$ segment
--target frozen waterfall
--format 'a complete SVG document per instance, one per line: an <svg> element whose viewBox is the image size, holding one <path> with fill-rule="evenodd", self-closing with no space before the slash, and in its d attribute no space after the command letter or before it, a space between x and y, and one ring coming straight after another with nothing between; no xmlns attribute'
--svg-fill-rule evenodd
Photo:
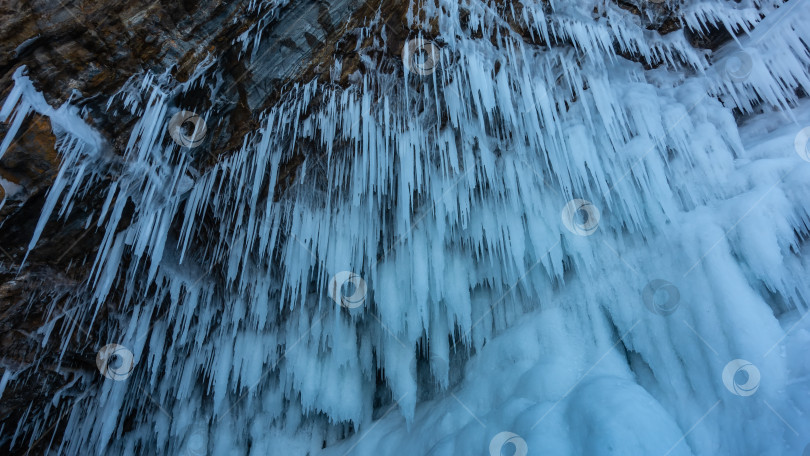
<svg viewBox="0 0 810 456"><path fill-rule="evenodd" d="M810 300L810 148L810 0L627 0L523 0L519 2L438 0L410 3L406 20L411 31L400 55L381 64L388 34L379 8L354 30L361 67L345 86L322 78L292 84L264 110L241 145L203 166L209 141L224 125L218 114L230 95L215 55L205 60L187 82L145 71L108 100L107 108L139 119L121 154L102 137L72 102L51 108L20 68L0 116L11 128L0 144L1 156L31 111L50 117L63 161L30 243L33 251L45 226L60 223L92 192L102 201L84 223L104 233L72 318L54 311L44 338L83 337L95 346L99 370L80 378L86 394L53 405L31 428L2 429L19 447L29 446L58 420L65 432L47 444L46 454L151 455L799 455L810 442L810 321L804 319ZM247 63L267 59L260 46L284 0L253 1L267 19L233 43ZM694 47L686 28L699 36L721 28L732 37L715 50ZM663 35L649 26L676 8L684 28ZM181 94L203 89L211 96L208 105L181 104ZM121 310L84 335L111 301ZM341 75L344 63L337 58L325 74ZM7 371L0 384L25 379Z"/></svg>

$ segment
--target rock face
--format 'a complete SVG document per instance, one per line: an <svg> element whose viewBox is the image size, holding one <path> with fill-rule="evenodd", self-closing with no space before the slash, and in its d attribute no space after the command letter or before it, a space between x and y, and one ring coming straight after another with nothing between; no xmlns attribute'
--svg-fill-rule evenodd
<svg viewBox="0 0 810 456"><path fill-rule="evenodd" d="M221 107L215 143L199 165L201 172L241 143L243 135L258 126L258 115L278 98L281 85L318 78L331 67L335 54L342 53L347 59L340 81L347 85L349 75L361 65L355 49L360 44L346 32L356 29L369 13L383 7L386 20L402 33L405 6L397 2L300 1L250 2L175 2L46 1L10 1L0 6L0 99L8 96L14 72L21 67L54 108L69 101L83 109L83 118L103 134L112 154L121 154L134 124L134 119L109 110L105 101L144 71L159 74L167 71L178 82L186 81L199 65L217 61L210 69L230 85ZM51 399L79 394L96 380L95 352L87 335L101 331L100 324L107 317L105 308L91 327L72 320L77 309L63 307L87 277L92 259L102 240L102 233L84 221L104 203L88 194L68 219L48 225L21 269L37 219L60 164L49 118L36 114L27 115L15 136L7 135L11 124L0 124L0 136L11 143L0 159L0 255L4 256L0 270L0 323L3 327L2 359L4 372L17 372L13 380L3 376L0 451L23 454L40 452L50 440L59 436L64 422L45 429L31 428L35 416L48 416ZM189 91L177 102L200 108L210 107L210 93ZM14 445L6 431L19 425L32 440ZM49 333L78 328L68 341L43 335L42 327ZM257 42L239 44L238 38L245 33ZM244 53L262 53L250 65ZM400 49L386 50L396 59ZM292 162L287 175L293 175L296 164Z"/></svg>
<svg viewBox="0 0 810 456"><path fill-rule="evenodd" d="M110 116L105 105L107 98L121 89L133 76L146 71L157 73L168 72L181 82L206 58L220 61L215 69L233 85L229 93L233 106L223 111L227 128L235 126L211 153L210 162L241 142L241 136L255 124L255 114L272 99L276 85L298 79L318 66L313 56L330 52L352 8L345 2L272 2L253 7L247 2L169 2L47 1L13 1L0 4L0 98L6 98L13 84L11 78L16 69L25 67L30 78L54 108L70 100L83 108L85 120L103 134L113 153L120 154L133 126L133 119ZM62 431L59 425L37 431L30 427L34 417L49 413L49 401L61 394L78 395L94 381L96 353L87 337L107 317L103 311L93 326L80 329L67 342L43 335L42 328L50 326L58 332L77 323L71 319L76 309L61 307L87 276L90 262L101 241L101 233L83 221L104 203L89 195L69 218L49 225L20 270L46 194L61 165L48 117L34 114L27 116L15 136L8 137L9 124L0 124L0 136L11 142L0 160L0 256L0 323L3 327L2 360L4 372L17 372L14 381L5 376L0 384L3 400L0 409L0 451L10 454L37 454ZM268 57L251 69L240 62L241 51L231 44L241 33L254 28L266 28L263 45ZM13 447L8 431L19 426L39 436ZM209 102L205 94L186 95L186 102L199 105Z"/></svg>
<svg viewBox="0 0 810 456"><path fill-rule="evenodd" d="M93 313L77 308L74 297L92 292L98 278L95 256L112 242L100 225L114 198L101 191L116 182L126 154L140 134L140 114L130 110L132 87L165 77L168 106L209 113L205 151L189 153L189 173L181 178L193 181L213 170L256 138L268 112L312 81L337 88L361 87L366 73L406 77L401 54L407 39L418 36L442 41L439 21L427 19L416 26L413 18L431 18L437 5L381 0L164 1L99 1L11 0L0 5L0 100L10 96L16 75L24 73L52 109L70 105L77 117L101 135L100 160L109 165L109 175L100 177L75 197L65 217L55 212L44 228L37 225L51 188L63 167L56 125L47 117L32 111L15 126L13 117L0 125L0 287L1 364L0 451L5 454L42 454L59 446L72 406L97 390L102 379L97 369L98 341L112 332L112 327L142 310L132 308L132 293L155 294L153 283L138 291L126 288L133 274L153 277L145 262L139 271L111 273L109 294ZM741 31L718 27L697 29L682 17L677 2L614 0L612 4L657 39L681 31L697 50L715 49ZM521 2L494 1L491 6L506 18L489 37L468 22L472 13L463 7L457 14L470 36L499 45L503 35L513 36L538 49L576 49L575 37L547 39L528 26ZM278 202L293 188L297 175L319 173L310 157L324 157L324 145L312 137L284 145L292 151L276 164L279 178L260 182L252 196L260 201ZM206 253L213 241L232 233L222 231L214 215L203 216L188 251ZM665 64L665 58L615 44L616 54L649 70ZM220 254L216 264L205 265L216 287L226 288L234 284L226 257ZM379 417L379 408L391 402L383 368L373 373L379 383L373 411L363 410L364 415ZM134 202L126 201L111 235L124 233L138 215ZM336 424L322 439L335 441L356 431L353 424ZM318 113L328 105L325 98L311 97L297 111ZM171 242L183 238L182 224L175 219L166 231ZM125 416L122 427L124 433L138 428L132 416ZM565 111L578 100L574 95L553 108ZM446 114L436 115L442 128L458 120ZM122 264L137 264L140 259L132 252L123 255ZM411 92L430 93L429 87L414 85ZM594 22L606 14L594 7ZM34 246L29 243L39 229L43 230ZM155 323L166 314L145 317ZM551 12L550 2L541 2L546 12ZM277 318L290 318L286 308Z"/></svg>

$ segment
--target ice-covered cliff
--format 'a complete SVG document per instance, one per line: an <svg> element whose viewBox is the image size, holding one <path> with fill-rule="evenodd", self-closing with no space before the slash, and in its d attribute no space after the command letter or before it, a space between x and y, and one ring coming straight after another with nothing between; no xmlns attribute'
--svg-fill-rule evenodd
<svg viewBox="0 0 810 456"><path fill-rule="evenodd" d="M46 403L23 405L3 424L0 445L21 453L238 455L301 454L799 455L810 440L810 384L807 262L810 230L810 72L810 0L452 1L425 2L240 2L229 39L205 40L186 78L167 65L138 71L112 93L76 93L55 104L26 65L16 68L0 112L5 127L0 156L12 147L33 115L49 120L60 162L19 257L3 258L7 276L25 276L44 234L66 224L94 234L95 242L67 267L82 273L69 292L26 297L25 306L45 308L42 324L25 335L40 347L60 347L28 365L6 362L0 382L1 394L41 381L39 365L45 358L65 380ZM84 344L84 368L60 369L73 345ZM108 134L120 118L131 122L124 138ZM104 111L83 105L89 97Z"/></svg>

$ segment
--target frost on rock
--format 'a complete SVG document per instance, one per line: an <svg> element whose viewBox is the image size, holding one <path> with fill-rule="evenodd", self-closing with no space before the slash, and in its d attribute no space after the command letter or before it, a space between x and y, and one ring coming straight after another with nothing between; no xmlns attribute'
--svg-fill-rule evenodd
<svg viewBox="0 0 810 456"><path fill-rule="evenodd" d="M205 64L188 83L145 72L109 101L109 110L123 109L140 119L119 157L69 104L53 110L20 71L0 114L12 127L0 146L2 155L23 118L33 110L52 119L63 161L29 248L34 248L43 226L67 215L75 198L106 180L104 205L88 221L104 232L77 320L92 322L100 306L114 297L127 312L97 335L99 348L113 342L133 352L134 369L126 381L103 380L65 414L66 430L49 448L59 454L487 454L494 435L507 430L524 438L530 454L577 455L799 454L809 434L806 357L798 347L810 347L803 315L808 309L807 240L810 217L810 166L793 147L797 133L809 123L810 1L637 1L640 17L615 3L590 0L512 3L440 0L408 9L413 30L439 29L429 40L439 51L435 72L359 72L349 87L315 81L292 86L261 115L261 126L238 148L201 173L193 165L197 151L173 144L167 127L180 93L206 85L216 97L224 89ZM663 35L647 27L659 8L677 10L683 25L696 34L724 28L733 38L715 50L695 49L682 29ZM748 359L762 375L755 395L736 395L724 385L723 368L734 359ZM266 21L239 38L247 59L262 57L254 48L276 16L268 14ZM563 222L565 206L575 199L590 203L599 219L567 221L575 230ZM668 284L671 309L649 302L650 284ZM198 113L211 128L218 122L214 108ZM335 285L335 276L353 277L351 286ZM385 33L366 37L381 47Z"/></svg>

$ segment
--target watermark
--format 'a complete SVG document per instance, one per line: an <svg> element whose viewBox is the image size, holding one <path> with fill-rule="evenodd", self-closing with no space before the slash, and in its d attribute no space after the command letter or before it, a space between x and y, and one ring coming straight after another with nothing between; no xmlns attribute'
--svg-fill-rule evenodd
<svg viewBox="0 0 810 456"><path fill-rule="evenodd" d="M108 344L101 348L97 354L96 359L96 364L101 374L111 380L120 381L127 379L133 371L134 367L134 355L130 350L123 346L116 344Z"/></svg>
<svg viewBox="0 0 810 456"><path fill-rule="evenodd" d="M794 145L796 153L804 160L810 162L810 149L807 147L810 146L810 127L804 127L796 136L794 141Z"/></svg>
<svg viewBox="0 0 810 456"><path fill-rule="evenodd" d="M425 362L431 373L438 375L442 375L449 373L450 365L450 361L445 356L435 353L429 353L427 358L419 358L416 356L412 357L409 364L409 370L414 376L417 374L419 361ZM439 371L435 373L434 368Z"/></svg>
<svg viewBox="0 0 810 456"><path fill-rule="evenodd" d="M748 361L741 359L735 359L728 363L723 370L722 377L723 382L726 388L732 393L739 396L752 396L757 390L760 383L760 372L757 367Z"/></svg>
<svg viewBox="0 0 810 456"><path fill-rule="evenodd" d="M186 456L204 456L207 454L208 440L208 426L203 424L199 424L191 428L191 433L190 433L182 449L181 455Z"/></svg>
<svg viewBox="0 0 810 456"><path fill-rule="evenodd" d="M366 294L366 284L362 277L350 271L341 271L334 275L329 283L328 290L328 296L341 306L350 309L356 308L364 305Z"/></svg>
<svg viewBox="0 0 810 456"><path fill-rule="evenodd" d="M721 73L725 75L731 81L738 83L742 82L748 79L752 71L753 65L753 60L750 54L743 50L739 50L724 59L720 65Z"/></svg>
<svg viewBox="0 0 810 456"><path fill-rule="evenodd" d="M509 432L501 432L493 437L489 446L490 456L502 456L504 447L514 446L514 451L510 452L507 451L505 454L510 454L516 456L526 456L528 452L528 448L525 440L515 433Z"/></svg>
<svg viewBox="0 0 810 456"><path fill-rule="evenodd" d="M656 314L664 316L670 315L677 310L680 300L680 294L678 288L672 283L662 279L654 279L649 282L642 291L642 299L644 304L647 309Z"/></svg>
<svg viewBox="0 0 810 456"><path fill-rule="evenodd" d="M600 218L600 212L592 203L586 200L578 199L573 199L563 208L561 216L563 224L568 230L577 235L584 236L588 236L594 233L598 226Z"/></svg>
<svg viewBox="0 0 810 456"><path fill-rule="evenodd" d="M180 111L173 115L169 122L168 129L170 135L175 142L182 147L194 148L200 145L204 141L207 130L207 126L204 120L200 116L192 111Z"/></svg>
<svg viewBox="0 0 810 456"><path fill-rule="evenodd" d="M432 74L438 65L440 57L440 49L432 42L421 37L417 37L406 41L402 51L402 55L403 63L409 72L415 73L424 76Z"/></svg>

